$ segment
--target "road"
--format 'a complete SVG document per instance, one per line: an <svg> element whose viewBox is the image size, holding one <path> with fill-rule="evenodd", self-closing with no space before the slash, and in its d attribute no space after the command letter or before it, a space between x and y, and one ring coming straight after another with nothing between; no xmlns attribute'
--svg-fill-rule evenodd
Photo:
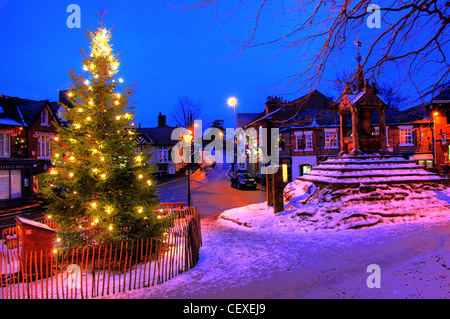
<svg viewBox="0 0 450 319"><path fill-rule="evenodd" d="M192 205L198 207L201 216L211 215L212 217L216 216L225 210L231 208L265 201L265 190L259 185L257 190L238 190L230 187L230 181L227 173L230 168L230 164L219 164L214 168L210 167L203 171L198 170L191 175L191 187ZM160 197L160 202L187 202L187 177L183 176L169 181L163 181L156 186L156 192ZM0 230L15 225L15 218L13 216L0 219ZM25 212L19 216L31 219L40 218L44 215L34 211L32 212Z"/></svg>
<svg viewBox="0 0 450 319"><path fill-rule="evenodd" d="M230 187L230 181L227 173L230 168L230 164L224 163L217 164L215 168L210 167L203 171L198 170L190 176L191 188L191 196L192 206L197 207L201 215L214 217L227 209L262 202L266 200L266 194L264 189L259 184L257 190L240 190ZM160 202L187 202L187 176L167 182L163 182L157 186L157 192L160 196Z"/></svg>

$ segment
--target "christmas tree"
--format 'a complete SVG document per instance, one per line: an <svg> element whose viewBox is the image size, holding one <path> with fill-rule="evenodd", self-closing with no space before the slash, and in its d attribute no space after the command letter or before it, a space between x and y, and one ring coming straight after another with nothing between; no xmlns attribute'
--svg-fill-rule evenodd
<svg viewBox="0 0 450 319"><path fill-rule="evenodd" d="M116 79L119 65L119 56L113 54L110 42L111 32L103 27L92 32L86 31L90 41L90 55L83 54L83 71L80 76L71 69L72 86L67 92L71 106L61 105L68 113L68 125L58 127L57 136L51 144L53 168L41 177L41 194L45 201L45 211L53 216L58 226L58 234L64 246L88 245L155 236L168 226L169 220L160 217L156 211L157 202L152 179L153 167L150 167L144 150L139 150L134 127L134 105L129 101L135 86L125 87L120 91L123 82L122 78Z"/></svg>

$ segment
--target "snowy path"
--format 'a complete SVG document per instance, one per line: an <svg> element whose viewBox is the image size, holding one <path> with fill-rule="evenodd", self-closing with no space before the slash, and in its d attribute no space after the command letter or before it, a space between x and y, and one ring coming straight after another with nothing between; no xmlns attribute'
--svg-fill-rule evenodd
<svg viewBox="0 0 450 319"><path fill-rule="evenodd" d="M200 262L195 268L158 286L108 296L105 298L178 298L216 298L220 299L233 298L338 298L450 298L450 223L411 223L383 225L367 229L339 231L324 231L301 234L284 233L258 230L241 226L229 221L206 218L202 220L203 242ZM378 264L381 268L381 288L368 289L366 279L370 274L366 270L369 264Z"/></svg>

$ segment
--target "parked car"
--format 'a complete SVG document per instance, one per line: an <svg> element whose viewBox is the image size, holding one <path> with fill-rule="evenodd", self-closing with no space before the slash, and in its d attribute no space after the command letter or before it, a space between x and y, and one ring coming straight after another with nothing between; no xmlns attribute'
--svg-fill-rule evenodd
<svg viewBox="0 0 450 319"><path fill-rule="evenodd" d="M249 174L245 173L240 173L233 175L231 179L231 187L235 187L239 189L249 188L251 189L255 189L257 188L257 184L255 179Z"/></svg>

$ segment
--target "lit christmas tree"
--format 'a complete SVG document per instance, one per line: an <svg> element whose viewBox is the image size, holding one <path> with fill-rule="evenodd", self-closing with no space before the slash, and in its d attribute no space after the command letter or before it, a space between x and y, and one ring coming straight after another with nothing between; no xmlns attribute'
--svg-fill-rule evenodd
<svg viewBox="0 0 450 319"><path fill-rule="evenodd" d="M134 106L128 101L133 92L133 87L126 87L119 91L123 78L116 79L119 65L118 57L113 54L110 42L111 34L107 29L101 28L93 32L87 32L91 44L89 56L85 55L82 60L84 73L78 76L73 70L69 72L73 82L68 94L72 107L61 105L68 113L68 126L58 128L58 135L52 143L52 160L54 167L41 179L41 193L46 202L45 212L54 217L59 227L58 235L62 240L63 246L69 246L104 243L120 240L127 240L154 236L167 226L170 220L162 218L155 212L157 199L155 194L151 175L153 168L148 165L148 159L143 151L139 151L134 128Z"/></svg>

